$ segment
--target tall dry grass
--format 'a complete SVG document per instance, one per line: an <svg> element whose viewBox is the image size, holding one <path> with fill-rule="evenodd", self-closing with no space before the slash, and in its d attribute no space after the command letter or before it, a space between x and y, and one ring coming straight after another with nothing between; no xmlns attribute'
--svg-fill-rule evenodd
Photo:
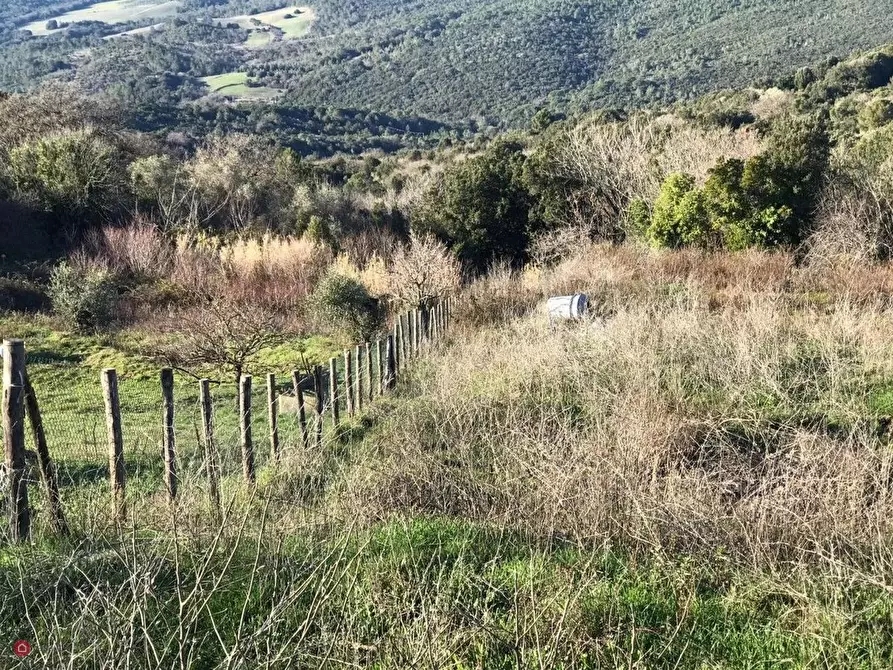
<svg viewBox="0 0 893 670"><path fill-rule="evenodd" d="M302 309L304 302L333 260L330 248L303 239L283 238L267 235L260 239L241 239L220 247L219 254L225 277L223 290L230 299L236 302L245 302L275 310L295 312Z"/></svg>
<svg viewBox="0 0 893 670"><path fill-rule="evenodd" d="M206 235L180 235L174 238L166 236L150 221L139 219L124 227L107 227L94 232L81 248L72 253L70 260L78 266L101 268L115 273L128 283L137 285L136 299L147 299L150 309L160 300L170 299L187 304L209 296L221 297L234 304L249 303L267 309L299 314L306 298L334 259L330 248L299 238L281 237L268 234L260 238L247 237L226 241ZM159 287L165 290L153 293ZM151 312L144 317L152 318Z"/></svg>
<svg viewBox="0 0 893 670"><path fill-rule="evenodd" d="M354 467L336 502L349 515L383 519L396 511L470 518L591 544L607 542L641 552L726 554L757 567L846 559L850 570L866 566L877 579L888 580L893 561L885 540L893 530L893 457L885 397L893 382L893 314L884 301L838 294L818 305L799 299L798 291L808 292L786 255L752 252L738 255L656 254L641 250L594 247L557 268L524 276L502 267L471 292L460 312L468 327L454 332L455 345L431 361L429 370L414 377L407 395L415 398L396 413L373 453L374 467ZM596 317L585 322L549 329L541 298L556 292L588 291L598 305ZM468 306L483 290L498 318L486 321Z"/></svg>

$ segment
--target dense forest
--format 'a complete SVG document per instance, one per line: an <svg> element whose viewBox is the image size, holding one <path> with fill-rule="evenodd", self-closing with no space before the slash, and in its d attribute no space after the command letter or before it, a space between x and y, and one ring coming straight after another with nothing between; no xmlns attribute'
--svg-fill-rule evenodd
<svg viewBox="0 0 893 670"><path fill-rule="evenodd" d="M16 92L50 80L73 82L80 90L112 100L126 112L128 125L142 130L204 134L213 129L270 134L305 154L433 146L446 137L457 138L525 126L536 112L577 113L596 108L657 107L723 88L792 83L784 79L801 66L875 46L892 38L886 20L890 3L769 2L765 0L672 2L551 0L547 2L462 0L445 5L427 0L378 0L362 3L321 0L310 7L294 8L277 0L189 0L177 3L125 0L126 13L102 9L121 3L59 2L6 3L0 10L0 88ZM283 19L263 19L274 10L287 10L290 21L307 19L300 27ZM213 77L233 77L240 85L214 87Z"/></svg>

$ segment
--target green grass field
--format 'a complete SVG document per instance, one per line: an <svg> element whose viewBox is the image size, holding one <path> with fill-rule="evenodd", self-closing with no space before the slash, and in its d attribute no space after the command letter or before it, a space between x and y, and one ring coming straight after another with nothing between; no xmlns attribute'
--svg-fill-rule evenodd
<svg viewBox="0 0 893 670"><path fill-rule="evenodd" d="M109 0L111 1L97 3L88 7L34 22L23 27L36 36L44 36L56 31L47 31L46 24L51 18L60 23L73 23L81 21L97 21L112 24L156 18L163 18L175 14L180 4L179 0L160 2L153 0Z"/></svg>
<svg viewBox="0 0 893 670"><path fill-rule="evenodd" d="M141 334L125 332L103 338L59 331L51 320L37 317L27 319L16 316L0 318L0 338L24 338L28 354L28 373L40 403L49 446L59 472L64 496L75 505L108 485L107 442L100 372L110 366L118 372L125 452L130 482L139 493L155 494L161 487L161 401L159 376L160 364L139 353L147 344ZM279 415L279 432L284 450L301 443L300 426L292 398L291 371L299 367L302 360L322 364L338 353L336 345L325 338L313 337L270 348L258 354L248 372L254 374L252 425L257 445L256 458L260 469L270 461L266 373L277 374L277 392L289 398ZM178 455L183 479L197 482L202 479L203 445L198 380L187 373L175 372L175 428ZM212 380L215 432L223 474L238 480L240 471L240 437L234 380L220 370L208 369L193 371ZM328 440L333 427L326 416L323 427ZM308 398L314 398L307 385Z"/></svg>
<svg viewBox="0 0 893 670"><path fill-rule="evenodd" d="M237 24L241 27L259 33L267 32L258 29L258 24L262 24L276 28L282 31L284 39L297 39L305 36L309 31L315 18L315 11L310 7L292 7L250 15L242 15L216 20L219 24L224 25L232 23ZM259 37L253 44L250 36L246 46L259 46Z"/></svg>
<svg viewBox="0 0 893 670"><path fill-rule="evenodd" d="M281 92L276 89L260 86L248 86L249 77L245 72L232 72L201 78L208 86L212 93L236 98L267 99L277 96Z"/></svg>

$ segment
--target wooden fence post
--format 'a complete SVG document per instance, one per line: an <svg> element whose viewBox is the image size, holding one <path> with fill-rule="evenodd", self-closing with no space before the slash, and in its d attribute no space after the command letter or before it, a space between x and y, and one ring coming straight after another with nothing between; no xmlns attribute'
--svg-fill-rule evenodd
<svg viewBox="0 0 893 670"><path fill-rule="evenodd" d="M316 411L317 415L316 434L316 440L317 448L321 449L323 440L323 423L324 401L324 391L322 367L318 364L314 369L314 386L316 397ZM337 407L337 403L333 406Z"/></svg>
<svg viewBox="0 0 893 670"><path fill-rule="evenodd" d="M403 336L402 320L398 313L394 328L394 345L393 350L395 370L398 374L403 364L401 348L402 344Z"/></svg>
<svg viewBox="0 0 893 670"><path fill-rule="evenodd" d="M175 435L174 378L173 369L165 368L160 373L163 404L163 455L165 467L165 481L170 500L175 500L177 496L176 457Z"/></svg>
<svg viewBox="0 0 893 670"><path fill-rule="evenodd" d="M417 308L410 311L410 318L412 322L412 341L413 355L417 357L420 353L419 348L419 333L418 312Z"/></svg>
<svg viewBox="0 0 893 670"><path fill-rule="evenodd" d="M246 481L251 484L256 481L251 419L252 409L252 375L243 375L240 381L239 392L240 423L241 443L243 466L243 474Z"/></svg>
<svg viewBox="0 0 893 670"><path fill-rule="evenodd" d="M397 373L395 355L395 343L393 335L388 335L386 346L386 368L384 385L386 390L392 390L396 385Z"/></svg>
<svg viewBox="0 0 893 670"><path fill-rule="evenodd" d="M12 542L24 542L30 537L30 514L26 476L25 445L25 346L23 340L4 340L3 351L2 407L3 422L5 461L9 476L9 515L10 534Z"/></svg>
<svg viewBox="0 0 893 670"><path fill-rule="evenodd" d="M276 387L276 375L270 372L267 376L267 390L268 420L270 432L271 456L274 462L278 462L280 454L280 446L278 424L278 395Z"/></svg>
<svg viewBox="0 0 893 670"><path fill-rule="evenodd" d="M104 396L109 450L109 465L113 507L115 519L120 523L125 522L127 513L126 506L125 463L124 458L118 383L117 375L115 369L104 369L101 375Z"/></svg>
<svg viewBox="0 0 893 670"><path fill-rule="evenodd" d="M57 534L65 536L69 534L68 528L60 498L57 473L50 455L37 397L26 371L24 381L26 398L25 399L26 408L37 453L41 477L46 494L52 527Z"/></svg>
<svg viewBox="0 0 893 670"><path fill-rule="evenodd" d="M339 424L340 420L338 372L337 365L337 358L333 357L329 363L329 387L330 403L332 414L333 423L336 428Z"/></svg>
<svg viewBox="0 0 893 670"><path fill-rule="evenodd" d="M362 358L362 350L360 345L357 345L355 349L356 379L355 383L356 399L356 408L359 413L363 407L363 386L364 368Z"/></svg>
<svg viewBox="0 0 893 670"><path fill-rule="evenodd" d="M353 385L354 383L351 351L349 349L344 352L345 373L344 390L347 416L353 417L355 412L354 403Z"/></svg>
<svg viewBox="0 0 893 670"><path fill-rule="evenodd" d="M384 391L385 365L385 359L386 357L384 348L384 344L381 338L379 338L376 343L377 355L377 391L379 396L383 395Z"/></svg>
<svg viewBox="0 0 893 670"><path fill-rule="evenodd" d="M398 366L406 367L406 344L407 334L406 325L404 321L404 315L401 313L397 315L398 336L397 343L397 352Z"/></svg>
<svg viewBox="0 0 893 670"><path fill-rule="evenodd" d="M299 371L295 370L292 374L294 392L298 409L299 422L301 431L303 449L309 449L309 435L307 426L305 402L303 391L301 387L301 379Z"/></svg>
<svg viewBox="0 0 893 670"><path fill-rule="evenodd" d="M366 375L368 379L368 399L371 403L375 396L374 369L371 344L367 341L365 344L366 368Z"/></svg>
<svg viewBox="0 0 893 670"><path fill-rule="evenodd" d="M200 382L200 397L202 416L206 475L208 480L210 497L218 514L220 510L219 479L217 465L216 445L214 441L213 420L213 408L210 390L210 380L203 378Z"/></svg>
<svg viewBox="0 0 893 670"><path fill-rule="evenodd" d="M407 310L403 315L404 328L403 329L403 359L409 361L412 356L412 334L411 313Z"/></svg>
<svg viewBox="0 0 893 670"><path fill-rule="evenodd" d="M421 315L420 317L421 310L417 308L413 310L414 332L414 347L416 355L421 354Z"/></svg>

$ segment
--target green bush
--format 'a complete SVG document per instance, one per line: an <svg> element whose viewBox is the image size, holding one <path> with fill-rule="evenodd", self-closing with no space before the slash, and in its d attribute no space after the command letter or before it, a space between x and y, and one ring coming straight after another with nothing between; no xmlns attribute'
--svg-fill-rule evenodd
<svg viewBox="0 0 893 670"><path fill-rule="evenodd" d="M479 156L452 166L444 174L442 180L426 194L418 215L413 221L414 232L421 234L430 233L449 246L458 259L472 269L483 272L495 261L506 260L515 263L525 260L532 235L542 229L542 223L532 212L535 203L524 179L525 154L523 145L509 141L500 141Z"/></svg>
<svg viewBox="0 0 893 670"><path fill-rule="evenodd" d="M308 222L304 233L310 241L320 244L326 245L335 248L336 241L329 221L317 215L311 215Z"/></svg>
<svg viewBox="0 0 893 670"><path fill-rule="evenodd" d="M695 185L694 177L681 173L673 173L665 180L655 204L647 236L651 243L657 246L673 248L690 245L703 245L708 243L711 230L708 215L701 192Z"/></svg>
<svg viewBox="0 0 893 670"><path fill-rule="evenodd" d="M49 211L53 211L83 225L83 219L96 219L116 206L121 193L121 176L116 149L103 139L86 130L61 132L25 142L9 151L9 170L16 190Z"/></svg>
<svg viewBox="0 0 893 670"><path fill-rule="evenodd" d="M54 269L51 276L49 291L54 311L70 326L79 330L93 330L105 328L111 324L114 319L118 296L116 283L112 274L106 270L78 268L63 262Z"/></svg>
<svg viewBox="0 0 893 670"><path fill-rule="evenodd" d="M383 310L378 300L372 297L364 285L356 280L330 271L317 286L310 298L312 310L316 316L330 327L340 332L356 342L368 341L381 327L384 320Z"/></svg>
<svg viewBox="0 0 893 670"><path fill-rule="evenodd" d="M643 237L647 235L651 222L651 211L647 202L641 198L636 198L630 204L627 213L628 232L635 237Z"/></svg>
<svg viewBox="0 0 893 670"><path fill-rule="evenodd" d="M723 247L730 250L738 250L753 246L769 248L799 244L809 232L828 162L828 138L823 122L818 118L799 116L777 120L769 132L766 151L745 161L734 159L722 159L712 170L703 188L697 188L693 177L686 174L672 174L667 178L655 203L645 237L656 246L673 248L682 246ZM644 203L634 201L628 213L632 229L647 220L647 208Z"/></svg>
<svg viewBox="0 0 893 670"><path fill-rule="evenodd" d="M859 113L858 122L861 129L866 130L870 130L881 127L893 120L893 101L884 98L874 100L863 107Z"/></svg>

